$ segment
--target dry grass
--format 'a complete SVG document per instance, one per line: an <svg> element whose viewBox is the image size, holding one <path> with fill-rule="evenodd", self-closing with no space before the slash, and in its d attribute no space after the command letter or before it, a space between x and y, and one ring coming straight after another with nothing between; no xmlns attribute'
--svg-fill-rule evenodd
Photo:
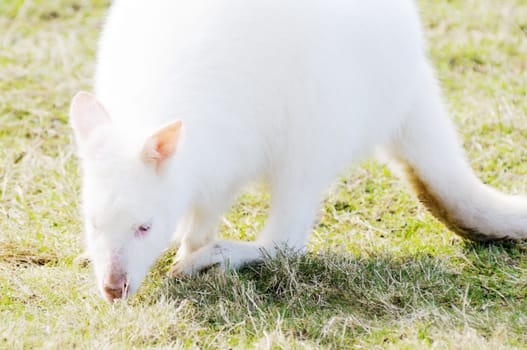
<svg viewBox="0 0 527 350"><path fill-rule="evenodd" d="M3 0L0 9L0 348L12 349L23 348L289 348L414 348L493 349L526 347L527 337L527 259L524 244L483 245L464 242L434 220L384 167L370 161L341 179L329 192L310 243L310 253L303 257L282 258L226 275L207 274L188 280L171 280L165 277L169 256L162 257L137 295L128 301L110 305L99 299L90 270L73 263L81 248L78 196L79 179L66 114L69 99L78 89L89 89L96 37L108 1L66 0ZM527 3L522 0L456 0L445 2L419 0L433 59L471 161L478 174L488 184L513 193L527 193ZM222 234L235 238L251 238L261 226L266 210L267 194L257 189L244 196L224 220Z"/></svg>

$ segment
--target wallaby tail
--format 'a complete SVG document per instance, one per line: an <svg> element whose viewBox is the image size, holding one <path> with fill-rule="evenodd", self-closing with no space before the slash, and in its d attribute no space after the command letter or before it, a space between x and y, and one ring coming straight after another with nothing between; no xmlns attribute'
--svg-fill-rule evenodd
<svg viewBox="0 0 527 350"><path fill-rule="evenodd" d="M481 183L474 174L465 158L454 128L445 111L441 96L432 72L426 67L426 78L417 100L405 123L400 130L391 149L394 157L400 164L404 174L415 191L419 199L435 217L441 221L450 229L461 236L476 241L484 241L508 239L519 240L527 239L527 197L505 195Z"/></svg>

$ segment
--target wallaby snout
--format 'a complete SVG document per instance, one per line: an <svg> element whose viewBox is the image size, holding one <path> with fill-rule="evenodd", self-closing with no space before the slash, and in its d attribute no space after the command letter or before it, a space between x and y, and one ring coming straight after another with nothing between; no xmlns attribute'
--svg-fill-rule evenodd
<svg viewBox="0 0 527 350"><path fill-rule="evenodd" d="M104 278L102 289L104 296L111 302L117 299L127 298L129 284L128 277L126 273L119 273L117 274L111 274Z"/></svg>

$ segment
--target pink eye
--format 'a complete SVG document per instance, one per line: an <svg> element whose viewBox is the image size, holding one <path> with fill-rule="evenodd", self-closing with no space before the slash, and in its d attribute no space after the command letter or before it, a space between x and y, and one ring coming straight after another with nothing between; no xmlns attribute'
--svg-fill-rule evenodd
<svg viewBox="0 0 527 350"><path fill-rule="evenodd" d="M135 234L136 237L143 237L147 234L148 234L150 230L152 225L149 223L147 224L143 224L137 227Z"/></svg>

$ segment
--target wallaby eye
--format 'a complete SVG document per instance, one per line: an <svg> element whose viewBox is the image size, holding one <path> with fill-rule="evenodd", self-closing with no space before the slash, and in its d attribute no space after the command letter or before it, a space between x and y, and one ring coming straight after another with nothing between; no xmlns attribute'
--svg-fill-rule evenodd
<svg viewBox="0 0 527 350"><path fill-rule="evenodd" d="M151 229L152 225L151 223L147 223L140 225L136 228L135 232L135 236L139 238L144 236L149 233L150 229Z"/></svg>

